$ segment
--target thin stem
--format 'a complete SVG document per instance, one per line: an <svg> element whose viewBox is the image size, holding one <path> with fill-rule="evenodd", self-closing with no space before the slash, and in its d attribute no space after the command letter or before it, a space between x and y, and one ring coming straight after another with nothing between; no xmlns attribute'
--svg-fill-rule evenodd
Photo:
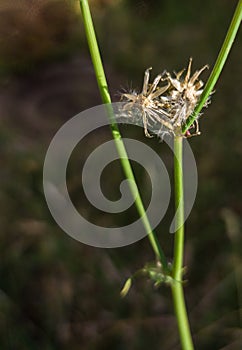
<svg viewBox="0 0 242 350"><path fill-rule="evenodd" d="M190 330L186 307L182 283L176 282L178 283L175 283L171 286L173 301L175 313L177 321L181 344L183 350L194 350L193 342Z"/></svg>
<svg viewBox="0 0 242 350"><path fill-rule="evenodd" d="M183 179L183 137L174 137L174 182L175 196L176 218L175 227L176 227L174 243L174 258L172 274L173 278L175 281L171 286L172 293L175 312L177 320L180 337L181 341L182 349L187 350L194 350L190 329L186 308L183 290L182 278L183 270L184 241L184 202Z"/></svg>
<svg viewBox="0 0 242 350"><path fill-rule="evenodd" d="M183 179L183 170L182 166L183 158L183 138L178 136L174 138L174 180L175 202L176 214L175 219L176 217L175 227L174 252L173 272L173 276L177 281L181 281L182 277L183 260L184 240L184 202Z"/></svg>
<svg viewBox="0 0 242 350"><path fill-rule="evenodd" d="M157 259L162 263L164 269L168 269L167 260L159 243L157 237L152 229L149 221L136 183L134 174L123 142L121 136L118 126L112 117L112 113L108 113L110 118L112 134L114 139L124 173L130 184L130 189L135 199L135 204L138 212L143 222L143 224L148 235L149 240ZM105 75L99 50L96 37L88 2L87 0L80 0L80 3L87 40L98 85L103 103L111 103L111 98L108 90L108 86Z"/></svg>
<svg viewBox="0 0 242 350"><path fill-rule="evenodd" d="M202 93L198 104L192 114L187 120L185 125L183 127L183 133L185 133L191 126L193 124L199 113L202 109L207 100L207 99L213 90L216 83L220 75L232 46L234 40L238 31L242 17L242 0L239 0L236 8L229 28L223 44L218 56L216 62Z"/></svg>
<svg viewBox="0 0 242 350"><path fill-rule="evenodd" d="M174 140L174 151L175 155L174 162L175 188L175 197L176 209L178 209L176 217L176 228L174 244L174 250L173 277L176 282L171 285L174 307L178 325L182 348L184 350L193 350L194 348L186 308L182 282L183 257L184 253L184 227L183 223L184 219L184 204L183 181L182 156L182 138L177 136ZM182 130L184 134L194 122L206 102L214 87L220 75L226 61L239 27L242 16L242 0L239 0L234 15L223 44L213 69L202 94L199 102L191 116L188 119Z"/></svg>

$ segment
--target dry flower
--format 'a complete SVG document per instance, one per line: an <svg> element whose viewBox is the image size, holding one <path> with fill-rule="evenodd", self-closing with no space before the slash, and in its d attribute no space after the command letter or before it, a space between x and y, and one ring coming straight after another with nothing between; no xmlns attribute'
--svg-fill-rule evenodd
<svg viewBox="0 0 242 350"><path fill-rule="evenodd" d="M131 111L135 107L139 108L142 118L145 135L151 137L148 131L148 127L152 122L160 125L157 135L162 136L167 132L174 135L182 135L182 127L188 118L192 113L197 104L202 91L203 82L199 78L200 74L209 66L206 65L192 75L191 72L192 58L190 58L185 77L182 78L185 68L176 74L173 78L170 73L166 72L158 75L154 80L152 84L149 84L150 72L151 68L148 68L145 73L142 91L140 94L135 91L122 94L122 99L126 99L128 101L124 107L124 111ZM189 130L184 137L187 137L200 134L198 126L198 120L196 120L194 125L189 129L195 128L195 133L191 134ZM166 86L158 86L162 82L166 82ZM206 107L209 101L208 100L205 105Z"/></svg>

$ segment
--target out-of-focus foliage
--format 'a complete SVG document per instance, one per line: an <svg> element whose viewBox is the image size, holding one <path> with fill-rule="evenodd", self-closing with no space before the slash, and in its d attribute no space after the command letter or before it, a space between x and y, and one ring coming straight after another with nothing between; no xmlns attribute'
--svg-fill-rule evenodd
<svg viewBox="0 0 242 350"><path fill-rule="evenodd" d="M0 6L0 38L1 42L0 49L0 59L1 71L12 70L20 70L24 69L29 70L29 65L49 59L54 56L66 54L76 42L80 29L78 15L75 10L75 1L51 0L38 0L34 1L26 0L16 0L12 1L2 0Z"/></svg>
<svg viewBox="0 0 242 350"><path fill-rule="evenodd" d="M42 184L42 169L45 153L54 134L64 122L80 111L101 103L85 39L78 1L36 0L0 1L0 105L0 331L0 348L5 350L20 349L72 349L104 350L111 349L179 349L179 341L168 288L154 289L152 284L141 278L136 278L125 300L120 298L120 291L125 280L148 262L154 260L147 239L121 249L103 250L85 246L73 240L59 229L51 217L44 199ZM241 180L242 176L241 61L241 34L239 34L217 86L212 101L201 120L202 136L190 140L197 161L199 180L197 199L186 226L187 303L197 350L224 349L236 350L242 348L241 321L241 238L242 193ZM179 70L187 65L189 57L193 56L194 70L206 64L213 65L232 16L237 1L180 1L176 0L162 1L94 0L90 2L112 97L117 101L120 89L141 86L144 70L153 65L153 75L164 70ZM69 164L67 178L71 198L78 208L89 220L110 225L124 224L137 214L132 211L116 217L99 212L87 202L81 189L81 167L91 150L111 137L108 128L92 134L77 147ZM156 139L144 140L143 131L133 127L121 126L123 135L139 138L160 153L172 177L172 155L166 147ZM118 198L120 181L123 176L117 161L106 169L103 178L103 189L109 198ZM173 237L168 232L173 213L172 202L167 215L156 230L168 257L172 256ZM149 198L149 182L143 169L134 163L137 179L145 199ZM203 81L208 76L204 72Z"/></svg>

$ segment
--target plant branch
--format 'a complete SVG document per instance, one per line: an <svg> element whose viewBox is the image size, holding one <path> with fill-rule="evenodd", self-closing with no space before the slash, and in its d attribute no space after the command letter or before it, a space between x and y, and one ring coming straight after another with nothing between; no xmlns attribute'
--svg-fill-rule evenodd
<svg viewBox="0 0 242 350"><path fill-rule="evenodd" d="M112 116L112 111L108 113L110 120L112 133L120 159L125 176L129 181L131 193L135 199L135 204L138 212L142 220L150 242L157 259L162 263L164 270L168 269L167 260L159 243L156 235L152 229L148 218L136 183L134 174L123 142L120 134L119 129ZM105 75L99 50L96 37L88 2L87 0L80 0L80 3L87 40L98 85L103 103L111 103L111 98L108 90L108 86Z"/></svg>
<svg viewBox="0 0 242 350"><path fill-rule="evenodd" d="M216 62L203 91L200 98L199 102L194 110L192 114L187 120L185 125L183 126L182 131L184 133L189 129L196 119L198 115L202 109L207 100L209 96L212 92L217 81L220 75L226 61L239 28L242 17L242 0L239 0L236 8L229 28L223 44L218 56Z"/></svg>

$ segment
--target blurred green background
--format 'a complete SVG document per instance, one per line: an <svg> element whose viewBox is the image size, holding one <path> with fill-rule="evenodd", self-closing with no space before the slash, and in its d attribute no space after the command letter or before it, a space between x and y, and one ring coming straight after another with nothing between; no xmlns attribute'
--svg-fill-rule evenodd
<svg viewBox="0 0 242 350"><path fill-rule="evenodd" d="M0 349L19 349L89 349L141 350L146 348L170 350L180 349L178 334L169 290L166 286L156 289L144 278L137 279L127 297L120 300L119 292L126 278L154 257L147 238L127 247L116 249L100 249L87 246L73 240L58 227L49 213L43 194L42 181L42 170L45 154L52 137L63 123L79 112L101 103L87 47L78 0L0 0L0 162L1 166L0 219ZM185 263L187 267L185 292L196 349L219 349L234 350L242 348L242 253L241 237L242 191L241 183L242 175L242 117L241 88L242 66L241 33L239 33L212 98L212 102L200 121L202 136L189 140L198 165L199 184L196 202L186 225ZM197 69L208 63L212 68L224 38L237 2L225 0L203 1L94 0L90 3L111 93L114 101L118 101L121 88L141 87L144 70L153 65L153 75L164 70L173 71L187 66L189 56L194 58L193 68ZM84 140L76 149L68 167L68 186L73 201L81 212L92 221L110 226L124 224L136 215L134 208L122 215L111 216L95 209L87 202L81 189L81 168L88 154L99 144L111 138L109 129L103 128ZM142 140L161 154L172 178L172 154L158 139L146 140L140 127L122 126L122 134ZM117 198L122 174L119 163L115 162L106 170L102 180L104 191L111 200ZM172 256L173 236L168 232L173 213L172 200L167 214L156 231L170 260ZM142 168L134 164L137 178L145 201L149 199L147 176ZM208 71L201 77L206 80Z"/></svg>

